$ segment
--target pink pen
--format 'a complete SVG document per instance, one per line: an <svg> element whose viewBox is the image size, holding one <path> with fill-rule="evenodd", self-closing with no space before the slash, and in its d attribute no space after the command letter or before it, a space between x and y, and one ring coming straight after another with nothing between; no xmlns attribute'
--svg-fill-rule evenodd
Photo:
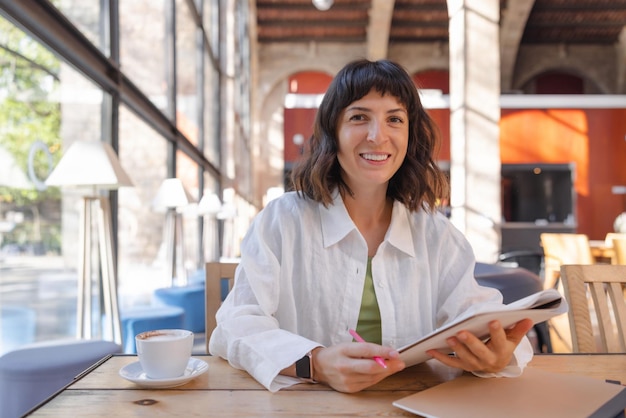
<svg viewBox="0 0 626 418"><path fill-rule="evenodd" d="M348 331L355 340L362 343L366 342L355 330L349 329ZM388 368L385 362L382 358L378 356L374 356L373 358L378 364L384 368Z"/></svg>

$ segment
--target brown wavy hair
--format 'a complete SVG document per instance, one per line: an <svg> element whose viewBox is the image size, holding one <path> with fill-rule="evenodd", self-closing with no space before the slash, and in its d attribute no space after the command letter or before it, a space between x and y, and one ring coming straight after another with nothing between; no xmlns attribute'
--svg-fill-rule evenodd
<svg viewBox="0 0 626 418"><path fill-rule="evenodd" d="M353 102L362 98L373 89L384 95L388 94L396 98L406 107L409 123L408 145L407 154L401 166L389 181L387 196L404 204L411 210L416 211L421 207L429 211L434 211L439 199L448 198L449 188L447 179L433 159L440 146L440 138L438 129L421 104L416 85L403 67L389 60L372 61L361 59L349 63L335 76L323 98L316 115L313 133L308 142L304 156L295 166L290 177L297 193L322 203L326 206L332 203L332 193L336 188L351 195L352 192L342 177L339 163L337 158L338 148L337 127L342 111Z"/></svg>

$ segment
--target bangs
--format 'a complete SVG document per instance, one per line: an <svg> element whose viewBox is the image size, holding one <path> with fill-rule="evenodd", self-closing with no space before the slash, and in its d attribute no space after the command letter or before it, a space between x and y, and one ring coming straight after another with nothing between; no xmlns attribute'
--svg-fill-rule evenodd
<svg viewBox="0 0 626 418"><path fill-rule="evenodd" d="M366 95L373 89L382 95L390 95L396 97L406 108L410 115L415 109L416 102L419 98L416 88L413 82L402 69L391 63L383 61L376 62L365 62L359 66L355 66L351 72L346 72L343 80L346 105L360 99Z"/></svg>

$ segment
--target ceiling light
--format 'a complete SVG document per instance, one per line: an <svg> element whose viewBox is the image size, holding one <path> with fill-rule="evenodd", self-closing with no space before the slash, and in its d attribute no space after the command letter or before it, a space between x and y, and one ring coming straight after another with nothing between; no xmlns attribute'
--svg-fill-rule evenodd
<svg viewBox="0 0 626 418"><path fill-rule="evenodd" d="M319 10L324 11L325 11L331 8L333 4L334 0L312 0L313 5Z"/></svg>

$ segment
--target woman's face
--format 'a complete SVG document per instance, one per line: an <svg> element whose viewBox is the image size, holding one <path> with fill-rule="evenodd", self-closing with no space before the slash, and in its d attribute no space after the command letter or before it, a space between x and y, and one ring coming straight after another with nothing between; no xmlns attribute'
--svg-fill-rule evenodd
<svg viewBox="0 0 626 418"><path fill-rule="evenodd" d="M388 182L402 164L406 155L408 146L409 124L408 115L405 107L395 97L388 94L384 96L374 89L365 96L347 106L340 115L337 128L338 146L338 160L341 167L343 179L353 192L365 187L374 188L378 186L386 187Z"/></svg>

